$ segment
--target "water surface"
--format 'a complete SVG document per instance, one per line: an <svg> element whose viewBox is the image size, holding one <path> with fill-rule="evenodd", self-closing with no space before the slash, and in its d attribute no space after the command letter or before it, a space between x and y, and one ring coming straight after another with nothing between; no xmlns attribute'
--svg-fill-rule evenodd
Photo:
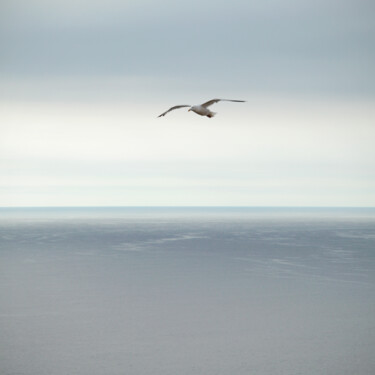
<svg viewBox="0 0 375 375"><path fill-rule="evenodd" d="M375 368L375 211L371 209L345 209L145 208L67 208L63 209L0 209L0 364L3 374L79 374L238 374L373 374Z"/></svg>

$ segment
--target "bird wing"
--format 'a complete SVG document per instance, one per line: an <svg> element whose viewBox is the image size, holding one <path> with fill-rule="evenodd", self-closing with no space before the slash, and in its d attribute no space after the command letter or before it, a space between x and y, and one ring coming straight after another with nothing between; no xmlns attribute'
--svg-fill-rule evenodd
<svg viewBox="0 0 375 375"><path fill-rule="evenodd" d="M185 107L191 107L191 105L176 105L178 106L174 106L170 108L166 111L157 117L165 116L168 112L169 112L173 110Z"/></svg>
<svg viewBox="0 0 375 375"><path fill-rule="evenodd" d="M214 99L210 100L202 104L201 105L201 106L206 108L210 106L215 103L220 102L218 101L223 101L240 102L246 102L243 100L238 100L222 99Z"/></svg>

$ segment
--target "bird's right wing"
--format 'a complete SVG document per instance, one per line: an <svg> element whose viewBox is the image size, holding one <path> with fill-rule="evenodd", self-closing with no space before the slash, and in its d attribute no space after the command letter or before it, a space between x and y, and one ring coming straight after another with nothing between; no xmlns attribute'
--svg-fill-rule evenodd
<svg viewBox="0 0 375 375"><path fill-rule="evenodd" d="M179 105L172 107L157 117L165 116L168 112L169 112L173 110L185 107L191 107L191 105Z"/></svg>
<svg viewBox="0 0 375 375"><path fill-rule="evenodd" d="M246 102L243 100L239 100L223 99L213 99L211 100L206 102L202 104L201 105L201 106L206 108L210 106L215 103L220 102L218 101L223 101L240 102Z"/></svg>

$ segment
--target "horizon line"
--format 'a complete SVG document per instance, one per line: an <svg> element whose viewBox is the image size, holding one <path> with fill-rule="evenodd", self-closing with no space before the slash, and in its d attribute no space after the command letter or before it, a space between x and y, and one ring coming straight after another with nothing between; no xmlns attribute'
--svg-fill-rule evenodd
<svg viewBox="0 0 375 375"><path fill-rule="evenodd" d="M92 205L88 206L0 206L0 209L83 209L87 208L88 209L93 208L97 209L104 208L102 209L125 208L140 208L144 209L161 208L186 208L184 209L192 208L190 209L199 208L217 208L260 209L265 209L269 208L276 209L320 209L375 209L375 206L265 206L233 205L211 205L207 206L203 205L146 205L120 205L116 206L110 205L101 205L99 206Z"/></svg>

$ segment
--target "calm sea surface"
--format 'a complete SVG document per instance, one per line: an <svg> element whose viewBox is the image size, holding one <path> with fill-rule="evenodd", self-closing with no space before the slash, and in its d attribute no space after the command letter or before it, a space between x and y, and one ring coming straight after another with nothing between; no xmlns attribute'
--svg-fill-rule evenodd
<svg viewBox="0 0 375 375"><path fill-rule="evenodd" d="M375 368L375 209L167 208L106 208L4 209L0 210L0 373L6 375L120 375L146 375L235 374L244 375L292 374L374 375Z"/></svg>

